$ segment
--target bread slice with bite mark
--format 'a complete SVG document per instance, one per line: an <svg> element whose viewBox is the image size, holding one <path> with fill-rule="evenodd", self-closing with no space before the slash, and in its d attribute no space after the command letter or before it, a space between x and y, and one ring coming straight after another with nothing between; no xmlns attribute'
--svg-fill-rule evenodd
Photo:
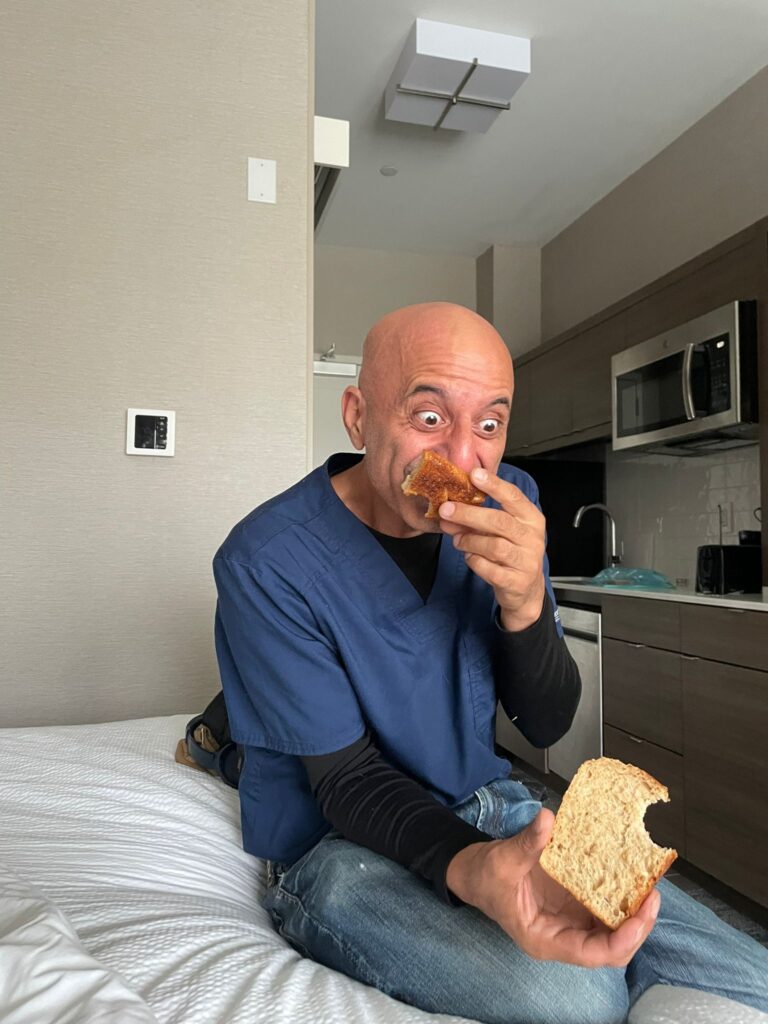
<svg viewBox="0 0 768 1024"><path fill-rule="evenodd" d="M438 509L442 503L449 500L467 504L482 505L486 498L486 494L474 487L467 473L434 451L426 450L420 455L416 464L401 485L404 493L409 496L418 496L426 498L430 504L424 518L439 519Z"/></svg>
<svg viewBox="0 0 768 1024"><path fill-rule="evenodd" d="M676 850L657 846L646 831L643 821L647 806L658 801L669 802L668 789L643 770L612 758L603 757L583 762L574 776L562 800L550 839L541 856L541 867L601 921L614 930L635 913L651 890L677 857Z"/></svg>

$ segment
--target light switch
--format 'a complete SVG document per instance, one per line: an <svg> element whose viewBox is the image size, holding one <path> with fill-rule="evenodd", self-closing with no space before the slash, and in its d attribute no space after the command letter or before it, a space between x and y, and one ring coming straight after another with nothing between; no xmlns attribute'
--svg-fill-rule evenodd
<svg viewBox="0 0 768 1024"><path fill-rule="evenodd" d="M140 409L128 409L126 429L126 454L137 455L170 456L175 455L175 411Z"/></svg>
<svg viewBox="0 0 768 1024"><path fill-rule="evenodd" d="M248 158L248 201L276 204L276 161L257 158Z"/></svg>

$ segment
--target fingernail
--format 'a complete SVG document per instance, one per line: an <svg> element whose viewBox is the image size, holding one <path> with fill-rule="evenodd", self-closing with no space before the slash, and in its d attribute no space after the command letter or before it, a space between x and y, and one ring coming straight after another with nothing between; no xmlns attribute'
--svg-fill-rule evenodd
<svg viewBox="0 0 768 1024"><path fill-rule="evenodd" d="M440 507L439 512L440 516L444 518L450 518L453 514L455 510L455 504L452 502L444 502Z"/></svg>
<svg viewBox="0 0 768 1024"><path fill-rule="evenodd" d="M476 482L481 483L485 482L488 476L487 471L481 468L477 468L472 471L472 477Z"/></svg>

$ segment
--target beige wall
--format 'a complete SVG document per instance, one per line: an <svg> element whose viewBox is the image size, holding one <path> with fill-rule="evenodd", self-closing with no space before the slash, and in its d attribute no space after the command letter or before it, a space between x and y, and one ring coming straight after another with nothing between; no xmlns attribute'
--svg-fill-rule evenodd
<svg viewBox="0 0 768 1024"><path fill-rule="evenodd" d="M85 722L199 709L219 685L212 636L215 595L209 563L217 547L234 523L265 498L303 475L307 462L311 246L312 0L231 0L226 5L138 0L123 5L90 0L6 0L2 60L6 76L2 138L3 392L0 410L5 464L2 521L3 616L2 724ZM175 409L177 432L175 458L128 457L125 453L125 412L129 405ZM274 207L245 201L247 156L274 158L278 164L278 202Z"/></svg>
<svg viewBox="0 0 768 1024"><path fill-rule="evenodd" d="M759 73L546 245L542 253L542 337L546 341L768 214L768 67Z"/></svg>
<svg viewBox="0 0 768 1024"><path fill-rule="evenodd" d="M538 246L528 245L511 246L494 244L477 259L477 278L478 312L495 325L514 358L540 344L541 296L541 251Z"/></svg>
<svg viewBox="0 0 768 1024"><path fill-rule="evenodd" d="M335 341L338 354L360 355L365 336L372 325L385 313L405 305L427 301L450 301L475 309L475 258L434 253L428 254L315 245L315 348L323 352Z"/></svg>

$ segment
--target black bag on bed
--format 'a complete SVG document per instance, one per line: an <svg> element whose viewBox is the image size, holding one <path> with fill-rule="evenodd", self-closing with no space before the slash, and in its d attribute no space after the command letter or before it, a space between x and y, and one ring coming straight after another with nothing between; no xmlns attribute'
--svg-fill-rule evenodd
<svg viewBox="0 0 768 1024"><path fill-rule="evenodd" d="M181 763L200 768L221 778L225 783L234 788L238 788L242 765L242 748L232 741L223 691L217 694L202 713L194 718L187 724L185 738L179 742L176 753L176 760Z"/></svg>

